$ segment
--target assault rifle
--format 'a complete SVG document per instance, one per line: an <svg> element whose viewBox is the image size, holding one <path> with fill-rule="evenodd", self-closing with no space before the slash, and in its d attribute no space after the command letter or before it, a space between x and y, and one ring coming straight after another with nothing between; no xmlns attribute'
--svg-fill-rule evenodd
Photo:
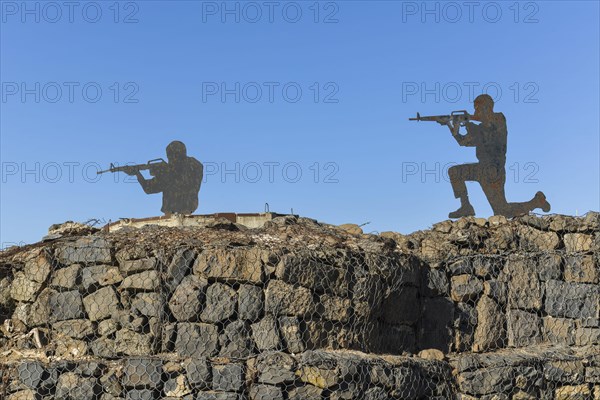
<svg viewBox="0 0 600 400"><path fill-rule="evenodd" d="M442 125L447 125L450 120L455 127L456 124L463 125L470 120L470 116L466 110L460 110L458 111L454 111L449 115L425 116L421 116L418 112L416 118L409 118L410 121L434 121L439 123Z"/></svg>
<svg viewBox="0 0 600 400"><path fill-rule="evenodd" d="M164 159L160 158L151 160L144 164L132 165L116 166L111 162L109 170L98 171L97 174L101 174L109 172L113 173L118 172L124 172L130 174L131 172L136 173L143 170L149 170L149 173L154 176L159 171L164 168L167 164Z"/></svg>

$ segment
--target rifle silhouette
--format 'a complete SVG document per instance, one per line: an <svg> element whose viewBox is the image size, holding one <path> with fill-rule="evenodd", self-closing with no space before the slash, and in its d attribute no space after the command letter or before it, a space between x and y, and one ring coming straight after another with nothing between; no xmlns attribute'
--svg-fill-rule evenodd
<svg viewBox="0 0 600 400"><path fill-rule="evenodd" d="M447 125L450 120L454 125L458 124L463 125L470 120L470 116L466 110L460 110L458 111L454 111L449 115L423 116L418 113L416 118L409 118L409 121L434 121L439 123L442 125Z"/></svg>
<svg viewBox="0 0 600 400"><path fill-rule="evenodd" d="M136 173L143 170L149 170L150 174L154 176L159 170L164 168L167 164L164 159L160 158L148 161L146 164L129 165L119 166L115 166L112 162L108 170L97 171L97 175L109 172L113 173L120 172L135 171Z"/></svg>

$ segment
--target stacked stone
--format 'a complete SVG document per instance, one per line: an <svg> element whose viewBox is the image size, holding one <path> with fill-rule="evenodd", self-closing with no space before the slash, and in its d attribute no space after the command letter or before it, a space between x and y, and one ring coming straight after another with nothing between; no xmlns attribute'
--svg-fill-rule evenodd
<svg viewBox="0 0 600 400"><path fill-rule="evenodd" d="M344 377L333 378L334 371L328 371L328 381L323 383L313 370L303 370L300 361L289 357L312 349L364 347L361 332L371 330L369 322L384 292L371 293L373 281L383 290L381 269L398 272L396 257L370 257L378 262L367 263L365 254L348 250L290 251L255 247L182 247L165 257L164 249L123 244L106 235L96 235L60 241L18 254L10 260L11 272L2 278L2 305L8 310L2 317L6 329L2 336L4 347L31 351L38 361L16 363L19 379L14 379L7 391L15 399L43 396L49 398L131 398L150 399L193 395L197 398L267 398L291 385L292 399L340 389ZM256 355L285 350L294 368L286 380L278 383L276 378L257 380L254 386L246 379ZM88 359L99 365L91 375L78 372L80 359ZM22 377L33 372L52 378L21 385ZM127 377L132 368L137 369L138 382ZM203 366L196 377L190 369ZM55 363L57 359L70 360L67 364ZM362 310L355 317L354 309Z"/></svg>
<svg viewBox="0 0 600 400"><path fill-rule="evenodd" d="M14 399L154 399L165 398L206 399L296 399L479 398L493 399L574 398L600 398L600 239L598 214L590 213L584 217L525 217L509 221L497 216L486 220L470 218L436 224L432 230L412 234L350 235L331 227L290 221L261 230L239 231L234 240L201 242L190 240L191 230L140 230L134 238L104 233L64 238L0 257L0 366L5 367L0 386L0 397ZM292 233L304 238L317 238L318 244L294 245ZM175 234L183 235L171 244L159 243L159 238ZM272 240L275 233L284 235L285 241ZM395 356L374 356L365 353L391 354Z"/></svg>
<svg viewBox="0 0 600 400"><path fill-rule="evenodd" d="M504 350L483 354L461 354L452 358L451 363L456 374L461 398L465 400L486 399L522 399L526 400L545 399L565 400L570 399L600 399L600 393L600 351L599 347L567 348L560 346L545 346L543 347L528 347L525 351Z"/></svg>
<svg viewBox="0 0 600 400"><path fill-rule="evenodd" d="M381 357L343 352L312 350L296 356L281 352L267 352L243 361L200 358L190 358L175 362L159 358L135 357L109 363L100 361L68 362L45 364L39 361L23 361L12 373L9 400L52 398L85 400L142 399L228 400L247 399L255 400L312 399L387 399L389 395L395 398L412 399L422 398L445 399L451 396L453 383L449 366L439 361L418 360L407 357Z"/></svg>
<svg viewBox="0 0 600 400"><path fill-rule="evenodd" d="M420 280L416 288L405 288L395 295L384 300L383 320L392 324L401 338L406 326L416 326L418 332L413 344L416 349L436 348L445 353L470 351L481 352L508 347L520 347L548 343L580 346L600 344L600 237L597 213L590 213L583 218L556 216L540 218L528 217L508 221L502 217L493 217L488 220L469 218L436 224L431 231L421 232L406 236L390 233L383 235L395 239L403 251L409 251L421 260Z"/></svg>
<svg viewBox="0 0 600 400"><path fill-rule="evenodd" d="M323 258L311 253L278 255L273 251L256 247L238 248L217 247L200 249L182 248L166 263L150 251L134 247L120 249L105 238L99 236L58 244L54 250L47 248L35 249L21 256L24 265L23 270L2 281L9 290L5 304L13 304L14 310L8 321L24 330L37 328L53 341L54 355L63 357L92 355L112 359L122 356L153 355L163 352L175 352L180 356L231 357L242 358L264 351L284 349L292 353L321 348L348 348L364 345L352 327L369 328L374 305L383 294L371 294L372 282L382 280L381 275L347 259L349 252L332 252Z"/></svg>

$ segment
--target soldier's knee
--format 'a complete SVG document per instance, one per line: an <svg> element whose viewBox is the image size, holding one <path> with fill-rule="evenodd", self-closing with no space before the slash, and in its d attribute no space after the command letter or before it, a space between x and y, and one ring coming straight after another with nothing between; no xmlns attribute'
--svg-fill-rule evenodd
<svg viewBox="0 0 600 400"><path fill-rule="evenodd" d="M459 166L453 166L448 169L448 175L451 181L452 180L457 180L459 176Z"/></svg>

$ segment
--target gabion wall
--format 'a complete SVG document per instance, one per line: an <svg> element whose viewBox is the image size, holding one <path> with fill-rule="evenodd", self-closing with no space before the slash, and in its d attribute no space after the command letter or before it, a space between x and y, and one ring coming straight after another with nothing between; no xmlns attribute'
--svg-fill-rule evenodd
<svg viewBox="0 0 600 400"><path fill-rule="evenodd" d="M0 254L0 398L17 399L446 399L600 399L600 284L598 214L590 213L583 218L530 216L511 221L496 216L486 220L471 218L437 224L432 229L406 236L394 233L362 235L301 218L281 217L260 229L248 230L223 221L196 229L150 227L132 231L69 236L27 248L9 250Z"/></svg>

